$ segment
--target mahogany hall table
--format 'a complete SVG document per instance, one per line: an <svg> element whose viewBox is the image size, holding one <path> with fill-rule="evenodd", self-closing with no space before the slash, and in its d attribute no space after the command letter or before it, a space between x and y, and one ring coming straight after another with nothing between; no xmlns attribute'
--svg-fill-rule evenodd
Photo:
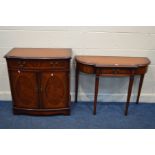
<svg viewBox="0 0 155 155"><path fill-rule="evenodd" d="M138 92L136 103L138 104L140 96L142 86L144 78L144 76L147 71L148 66L150 63L149 59L144 57L129 57L109 56L77 56L75 57L76 65L75 84L75 102L77 102L78 90L79 72L87 73L88 74L94 74L96 75L95 84L94 106L94 109L93 113L96 114L96 108L98 92L99 82L99 77L102 76L116 76L120 77L129 76L129 82L127 99L125 109L125 115L129 114L128 113L128 108L130 100L132 88L134 80L134 76L139 74L140 78Z"/></svg>

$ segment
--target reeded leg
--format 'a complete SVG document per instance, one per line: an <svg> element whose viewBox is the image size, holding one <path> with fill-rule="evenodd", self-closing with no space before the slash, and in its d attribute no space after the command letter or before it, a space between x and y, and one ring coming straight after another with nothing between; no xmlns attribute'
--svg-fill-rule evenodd
<svg viewBox="0 0 155 155"><path fill-rule="evenodd" d="M76 64L76 68L75 79L75 102L77 102L78 93L78 89L79 77L79 70L77 65Z"/></svg>
<svg viewBox="0 0 155 155"><path fill-rule="evenodd" d="M94 109L93 114L96 115L96 110L97 98L98 94L99 80L99 76L96 75L95 84L95 89L94 102Z"/></svg>
<svg viewBox="0 0 155 155"><path fill-rule="evenodd" d="M128 108L130 100L132 89L134 80L134 76L130 76L129 84L128 89L128 93L126 105L125 110L125 115L129 114L128 113Z"/></svg>
<svg viewBox="0 0 155 155"><path fill-rule="evenodd" d="M137 98L136 103L137 105L139 102L139 100L140 96L142 87L144 78L144 74L143 73L140 77L139 85Z"/></svg>

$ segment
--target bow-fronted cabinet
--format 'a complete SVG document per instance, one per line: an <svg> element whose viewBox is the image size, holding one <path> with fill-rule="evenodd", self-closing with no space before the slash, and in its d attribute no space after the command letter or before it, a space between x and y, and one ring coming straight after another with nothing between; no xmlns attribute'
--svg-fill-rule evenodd
<svg viewBox="0 0 155 155"><path fill-rule="evenodd" d="M13 112L16 114L22 114L43 115L62 114L66 115L70 115L70 69L71 49L37 49L15 48L8 53L5 57L7 61L11 90L13 102Z"/></svg>

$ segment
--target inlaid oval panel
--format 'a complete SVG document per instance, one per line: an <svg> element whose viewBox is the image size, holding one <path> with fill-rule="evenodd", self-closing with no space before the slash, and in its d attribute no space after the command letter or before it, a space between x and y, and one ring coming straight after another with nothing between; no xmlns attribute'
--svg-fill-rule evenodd
<svg viewBox="0 0 155 155"><path fill-rule="evenodd" d="M34 102L34 97L36 96L35 91L34 83L31 78L30 78L27 76L21 74L17 79L16 81L15 88L16 96L17 96L19 101L24 105L29 105Z"/></svg>
<svg viewBox="0 0 155 155"><path fill-rule="evenodd" d="M65 93L64 83L61 78L60 78L57 76L51 76L48 80L45 87L45 91L46 97L49 103L54 104L58 104L62 102L60 101L63 101Z"/></svg>

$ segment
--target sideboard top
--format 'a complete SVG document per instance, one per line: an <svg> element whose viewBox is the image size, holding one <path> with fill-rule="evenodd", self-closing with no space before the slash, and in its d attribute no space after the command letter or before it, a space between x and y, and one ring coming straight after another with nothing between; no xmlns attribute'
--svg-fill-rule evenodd
<svg viewBox="0 0 155 155"><path fill-rule="evenodd" d="M71 49L63 48L15 48L13 49L5 55L5 58L13 58L30 59L70 59L71 57L71 51L72 51Z"/></svg>

